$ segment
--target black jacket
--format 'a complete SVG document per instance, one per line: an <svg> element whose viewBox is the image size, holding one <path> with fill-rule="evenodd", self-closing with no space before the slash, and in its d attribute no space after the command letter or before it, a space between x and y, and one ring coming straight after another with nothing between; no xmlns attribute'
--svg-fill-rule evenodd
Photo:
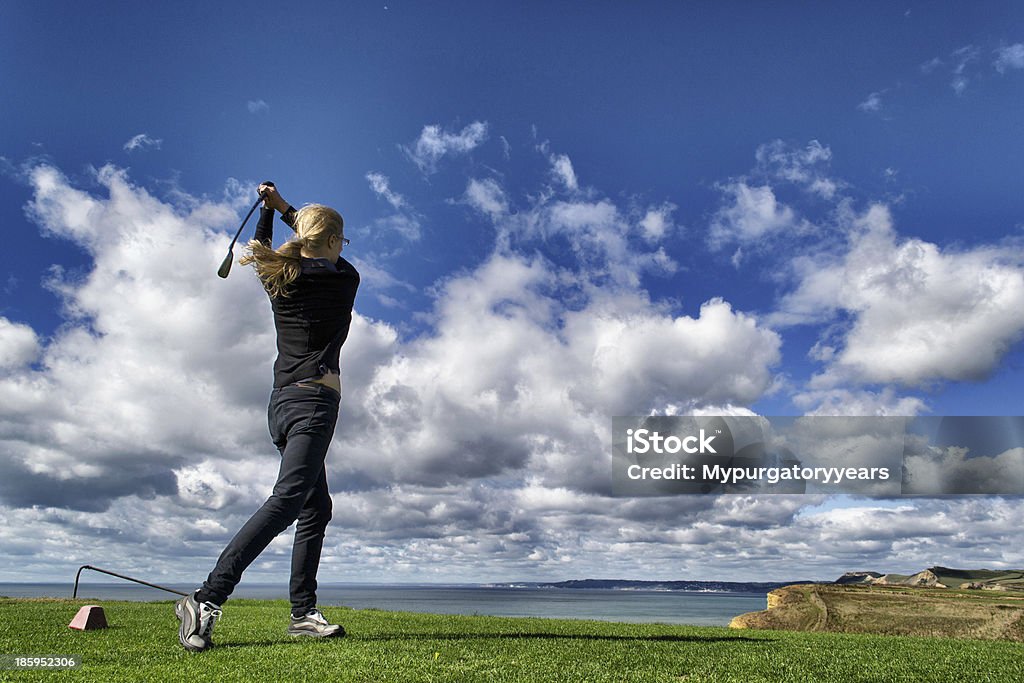
<svg viewBox="0 0 1024 683"><path fill-rule="evenodd" d="M339 358L340 350L348 335L351 321L353 304L360 279L358 272L346 259L340 257L334 264L323 258L313 259L302 257L302 274L286 289L286 296L270 297L277 334L278 355L274 365L274 387L279 388L297 381L321 377L329 371L340 373ZM272 245L274 209L262 208L255 239L268 246ZM292 228L294 222L295 209L291 206L281 219Z"/></svg>

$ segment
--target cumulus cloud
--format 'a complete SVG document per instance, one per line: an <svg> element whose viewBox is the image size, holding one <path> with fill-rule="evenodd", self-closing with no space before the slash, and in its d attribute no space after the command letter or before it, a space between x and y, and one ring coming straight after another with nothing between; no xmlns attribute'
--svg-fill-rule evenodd
<svg viewBox="0 0 1024 683"><path fill-rule="evenodd" d="M657 243L664 239L674 228L672 216L678 207L669 201L659 206L648 208L639 223L643 238L649 243Z"/></svg>
<svg viewBox="0 0 1024 683"><path fill-rule="evenodd" d="M122 146L124 150L130 152L138 150L153 149L160 149L163 141L162 139L156 139L151 137L145 133L141 133L134 136Z"/></svg>
<svg viewBox="0 0 1024 683"><path fill-rule="evenodd" d="M789 455L805 467L828 467L840 469L846 467L886 468L891 474L890 479L866 480L847 480L839 484L830 484L818 481L808 483L807 490L824 493L833 492L856 492L863 495L900 495L899 475L904 449L906 420L903 416L885 417L861 415L847 417L809 416L798 418L789 426L780 425L773 430L769 440L773 451Z"/></svg>
<svg viewBox="0 0 1024 683"><path fill-rule="evenodd" d="M238 220L233 206L203 202L184 215L131 184L123 172L107 165L94 178L109 196L103 199L73 187L57 169L45 165L32 168L28 178L34 193L27 211L46 234L72 240L87 250L93 262L90 271L73 278L56 269L49 287L62 298L67 323L39 352L38 368L20 367L0 378L0 391L5 397L0 415L0 429L7 445L5 492L28 504L26 497L59 493L63 506L106 506L112 498L144 492L174 494L174 467L201 454L245 452L260 442L258 405L264 397L263 381L249 369L266 365L271 353L260 342L272 344L272 330L265 319L246 312L245 299L259 311L261 291L252 278L210 279L227 241L219 231ZM224 384L225 373L236 380Z"/></svg>
<svg viewBox="0 0 1024 683"><path fill-rule="evenodd" d="M475 121L458 132L447 132L438 125L425 125L419 137L411 147L405 146L400 147L422 172L429 174L435 172L440 159L447 155L467 154L486 140L489 127L486 122Z"/></svg>
<svg viewBox="0 0 1024 683"><path fill-rule="evenodd" d="M727 198L727 202L712 218L707 241L710 248L715 251L720 250L730 244L753 244L779 233L806 229L807 223L799 218L791 207L779 201L772 187L768 185L751 186L744 179L720 186L721 190Z"/></svg>
<svg viewBox="0 0 1024 683"><path fill-rule="evenodd" d="M36 361L40 351L40 345L36 334L30 326L12 322L4 317L0 316L0 369L10 370L22 367Z"/></svg>
<svg viewBox="0 0 1024 683"><path fill-rule="evenodd" d="M819 389L842 377L859 381L915 385L934 380L978 380L990 374L1024 329L1024 273L1017 250L995 246L956 251L917 238L898 238L888 207L877 204L852 219L848 251L830 259L822 257L797 259L800 285L781 300L775 323L831 319L841 312L852 319L840 347L818 348L830 362L828 376L819 379Z"/></svg>
<svg viewBox="0 0 1024 683"><path fill-rule="evenodd" d="M941 448L929 447L917 453L908 454L904 461L904 491L909 494L928 495L972 494L1001 494L1024 495L1024 448L1011 449L994 456L972 456L969 449L953 447Z"/></svg>
<svg viewBox="0 0 1024 683"><path fill-rule="evenodd" d="M572 170L572 162L567 155L550 153L548 142L536 148L555 167L571 174L571 182L560 182L557 187L546 186L527 198L525 205L517 207L499 181L492 179L471 179L460 201L488 218L498 230L498 245L528 247L538 244L567 248L577 262L596 280L606 279L623 286L637 286L644 274L667 274L675 272L678 266L661 245L651 251L673 229L672 214L676 207L670 202L648 208L642 217L623 209L594 189L580 187Z"/></svg>
<svg viewBox="0 0 1024 683"><path fill-rule="evenodd" d="M466 479L529 474L548 484L607 494L608 463L590 454L607 451L606 415L663 409L670 400L692 406L750 402L772 383L771 366L778 361L779 338L721 301L707 302L697 319L670 315L638 293L591 291L581 309L566 310L557 296L563 275L541 259L496 253L474 272L446 282L432 316L437 322L437 335L402 346L391 361L377 371L349 416L357 434L366 434L366 442L349 443L345 466L375 481L434 486ZM723 343L705 344L707 338L721 339Z"/></svg>
<svg viewBox="0 0 1024 683"><path fill-rule="evenodd" d="M993 63L994 68L1001 74L1012 69L1024 69L1024 43L1019 43L999 48L995 52L996 58Z"/></svg>
<svg viewBox="0 0 1024 683"><path fill-rule="evenodd" d="M557 182L553 185L543 184L519 202L511 197L501 182L494 178L470 178L464 195L454 202L466 205L489 219L498 231L498 244L506 245L513 241L518 247L528 248L539 242L549 246L567 247L578 261L593 274L624 284L636 285L646 274L665 275L677 272L679 265L668 253L666 247L681 229L673 219L677 206L669 201L643 207L636 200L623 207L594 188L580 185L568 155L552 153L547 141L536 148L549 162L551 175Z"/></svg>
<svg viewBox="0 0 1024 683"><path fill-rule="evenodd" d="M792 402L808 416L915 416L926 411L926 403L919 398L910 396L900 396L893 388L888 387L880 391L860 390L841 388L818 388L819 381L813 381L809 387L794 394Z"/></svg>
<svg viewBox="0 0 1024 683"><path fill-rule="evenodd" d="M731 261L737 266L748 250L764 250L777 238L789 238L806 235L816 230L815 226L800 216L790 204L780 199L779 190L783 188L796 188L802 195L835 202L845 184L829 174L829 165L832 155L831 149L812 139L805 147L797 147L778 139L757 147L755 155L756 164L751 174L732 179L717 186L723 196L722 205L712 217L706 240L711 251L719 251L730 245L738 245Z"/></svg>
<svg viewBox="0 0 1024 683"><path fill-rule="evenodd" d="M824 496L609 498L611 414L740 412L776 387L783 338L763 319L715 296L688 314L650 295L642 281L673 266L661 245L674 231L671 204L625 209L595 190L561 182L521 201L496 179L470 179L460 202L495 228L493 251L429 289L423 329L408 339L393 325L356 314L342 357L344 392L339 428L327 459L335 510L320 573L322 580L416 580L561 578L598 573L646 578L708 577L708 571L735 579L792 578L794 557L814 579L847 570L847 561L891 561L897 551L925 566L943 561L943 542L960 540L993 567L1022 559L1009 522L1020 517L1021 501L992 500L895 507L854 502L841 509L816 510ZM29 214L45 234L81 245L91 262L74 276L55 269L50 286L62 299L66 324L47 340L10 322L0 326L0 349L14 359L0 374L0 500L7 524L0 531L0 548L17 563L0 563L0 577L11 580L109 556L123 558L122 570L174 581L200 580L228 539L269 492L278 459L266 433L265 413L274 349L272 324L264 293L250 273L239 269L227 281L212 277L245 202L230 186L222 202L177 195L160 200L109 165L96 173L97 193L76 188L58 169L44 165L31 169ZM811 146L766 158L766 173L794 175L793 183L810 191L811 168L828 161ZM290 539L283 535L246 576L280 578L288 573ZM380 173L366 179L397 216L411 204ZM407 286L381 263L369 260L359 268L386 286ZM810 302L807 314L825 316L836 307ZM842 406L837 387L814 388ZM876 404L897 405L901 397L878 395Z"/></svg>
<svg viewBox="0 0 1024 683"><path fill-rule="evenodd" d="M707 240L713 252L735 244L732 262L737 266L752 253L766 255L770 249L784 247L789 268L772 267L778 283L792 277L797 286L783 295L765 321L772 325L820 325L817 339L807 356L825 367L793 396L794 403L807 411L823 414L847 414L854 407L869 414L915 414L926 409L922 399L898 394L889 386L865 392L863 384L897 384L907 388L941 380L979 380L991 374L1024 331L1024 316L1017 314L1023 297L1020 248L1011 243L969 249L943 248L923 240L902 238L896 231L887 205L875 204L858 214L851 198L844 195L847 184L829 173L831 150L814 139L803 148L776 141L758 147L753 172L719 186L724 196L722 206L711 218ZM796 207L808 215L822 214L815 224L801 216ZM779 197L788 189L792 204Z"/></svg>
<svg viewBox="0 0 1024 683"><path fill-rule="evenodd" d="M973 417L950 416L946 417L921 417L908 422L904 465L903 488L906 493L922 495L975 494L984 493L1024 494L1024 451L1021 447L1021 438L1024 433L1024 417L1016 416L992 417Z"/></svg>
<svg viewBox="0 0 1024 683"><path fill-rule="evenodd" d="M609 502L609 414L703 408L755 401L772 383L781 341L777 334L721 299L708 300L692 318L653 301L634 279L591 272L584 248L570 268L502 244L476 267L437 284L428 333L403 341L392 326L356 315L343 355L345 406L330 457L336 518L355 525L328 549L332 557L364 557L369 537L381 562L439 555L476 571L495 554L532 572L608 544L601 515L613 507L623 519L656 514L632 501ZM0 496L11 520L67 541L74 532L109 548L135 541L156 559L185 553L212 561L221 545L268 492L277 457L265 434L265 401L275 344L264 292L244 269L225 281L212 277L240 207L234 197L222 203L177 197L173 206L132 183L126 172L108 165L95 174L101 194L77 189L56 167L44 165L31 168L29 215L48 236L71 240L86 249L92 265L74 278L55 269L50 287L62 298L67 323L51 340L39 340L30 328L5 321L0 328L0 348L13 359L0 379L0 442L4 443ZM608 244L601 258L619 267L645 257L643 234L660 229L622 212L609 200L576 201L550 197L522 212L537 230L517 237L525 244L546 234L561 240ZM521 226L498 182L481 180L467 187L467 202L511 230ZM380 175L367 179L392 208L407 206ZM274 542L264 566L287 567L287 546ZM715 502L679 500L663 505L666 510L709 510ZM89 510L90 525L77 524L66 510ZM35 558L42 565L57 552L57 540ZM80 557L86 546L68 541L68 556ZM593 537L585 550L578 545L582 527ZM664 218L671 207L651 208ZM53 510L42 519L33 509Z"/></svg>

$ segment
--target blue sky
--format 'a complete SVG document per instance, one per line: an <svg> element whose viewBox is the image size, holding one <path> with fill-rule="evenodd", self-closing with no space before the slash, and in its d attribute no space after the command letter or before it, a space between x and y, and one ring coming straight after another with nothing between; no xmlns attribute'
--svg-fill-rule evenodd
<svg viewBox="0 0 1024 683"><path fill-rule="evenodd" d="M154 543L156 515L184 526L172 535L204 567L267 491L274 464L262 420L273 355L269 314L251 275L238 265L226 283L213 274L258 181L272 178L292 203L327 202L343 211L351 258L364 275L352 338L343 355L347 399L335 444L336 580L371 580L379 570L407 580L516 580L590 575L780 577L814 537L822 557L800 577L858 568L913 569L930 564L1023 564L1018 533L997 523L1020 512L1019 499L879 500L780 496L628 501L607 498L609 425L612 414L754 411L763 414L1022 414L1024 129L1024 10L1016 3L848 3L343 3L98 4L42 3L0 9L0 199L8 209L0 286L1 451L8 483L0 492L12 529L0 545L50 568L52 557L91 557L75 538L96 535L117 556L173 554L174 542ZM257 571L276 578L288 562L284 546ZM16 533L52 539L44 549L21 548ZM958 520L956 529L929 535L939 517ZM9 563L0 578L21 577Z"/></svg>

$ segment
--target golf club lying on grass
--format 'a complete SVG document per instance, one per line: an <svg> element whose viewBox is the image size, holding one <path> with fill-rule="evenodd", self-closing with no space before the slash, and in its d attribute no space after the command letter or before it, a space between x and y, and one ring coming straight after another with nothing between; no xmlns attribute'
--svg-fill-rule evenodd
<svg viewBox="0 0 1024 683"><path fill-rule="evenodd" d="M218 270L219 277L223 278L227 278L231 268L233 260L233 248L241 232L251 216L261 201L263 201L264 195L261 191L258 198L244 218L229 247L228 253ZM273 182L267 181L262 184L273 187Z"/></svg>

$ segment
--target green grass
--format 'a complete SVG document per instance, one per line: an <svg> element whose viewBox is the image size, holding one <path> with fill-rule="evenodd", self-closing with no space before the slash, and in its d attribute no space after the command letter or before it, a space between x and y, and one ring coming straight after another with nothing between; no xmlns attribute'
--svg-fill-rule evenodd
<svg viewBox="0 0 1024 683"><path fill-rule="evenodd" d="M349 630L347 638L332 640L294 639L286 635L288 602L231 600L213 634L217 647L203 654L187 654L179 644L172 602L102 602L111 627L101 631L75 632L66 627L84 600L21 600L0 598L0 654L82 656L83 666L79 670L40 672L0 671L0 680L195 681L574 681L769 682L846 681L965 681L1018 682L1024 680L1024 643L861 635L740 630L655 624L642 625L576 620L435 615L325 607L326 614Z"/></svg>

